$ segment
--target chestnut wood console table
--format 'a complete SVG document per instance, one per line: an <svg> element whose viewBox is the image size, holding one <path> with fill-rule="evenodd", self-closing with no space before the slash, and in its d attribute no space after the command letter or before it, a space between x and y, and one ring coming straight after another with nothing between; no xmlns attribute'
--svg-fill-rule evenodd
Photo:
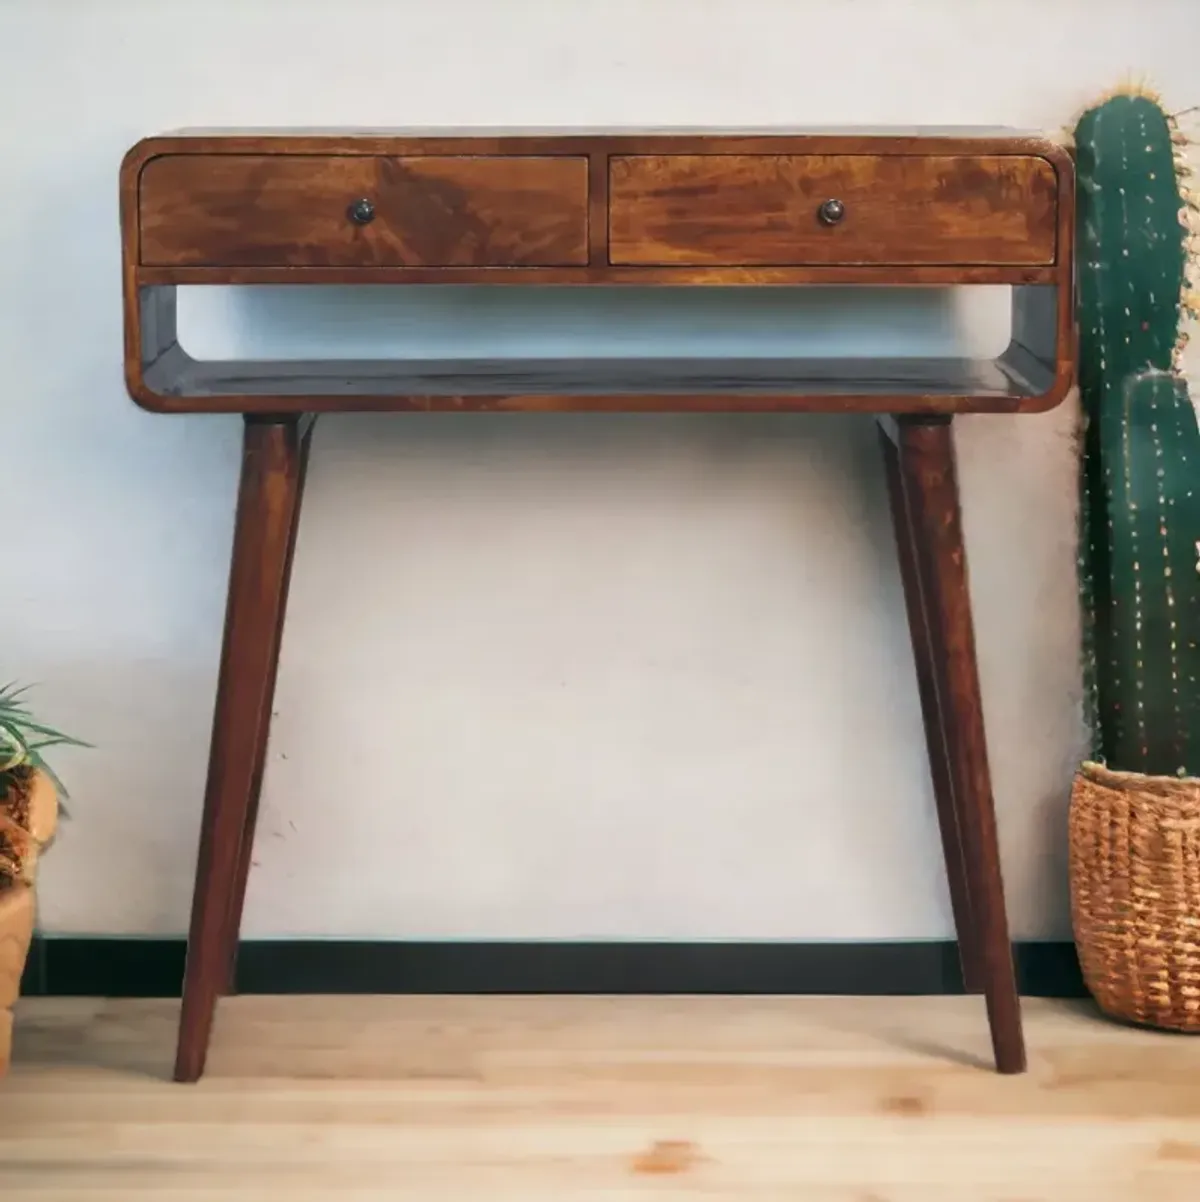
<svg viewBox="0 0 1200 1202"><path fill-rule="evenodd" d="M187 131L145 139L129 151L120 170L126 381L133 400L156 413L242 413L244 440L226 617L183 994L175 1077L194 1082L203 1070L216 1002L232 980L264 762L283 619L313 419L325 411L851 412L877 415L957 935L967 990L984 993L998 1070L1021 1072L1025 1054L1006 916L979 688L951 431L954 413L1023 414L1061 402L1073 381L1073 166L1068 153L1041 137L1002 130L948 129L808 132ZM546 360L197 361L176 340L175 288L190 284L477 284L481 285L1012 285L1012 341L1000 358L746 358Z"/></svg>

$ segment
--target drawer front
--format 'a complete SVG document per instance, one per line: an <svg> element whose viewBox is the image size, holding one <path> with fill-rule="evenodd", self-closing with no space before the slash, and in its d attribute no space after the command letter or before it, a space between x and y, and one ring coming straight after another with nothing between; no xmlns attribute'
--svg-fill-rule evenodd
<svg viewBox="0 0 1200 1202"><path fill-rule="evenodd" d="M1042 265L1055 262L1057 177L1051 162L1035 156L794 155L655 155L610 158L610 262L615 265L779 266L800 265Z"/></svg>
<svg viewBox="0 0 1200 1202"><path fill-rule="evenodd" d="M588 175L586 157L412 156L190 154L161 156L145 164L139 183L140 262L158 266L390 266L445 267L570 266L586 264Z"/></svg>

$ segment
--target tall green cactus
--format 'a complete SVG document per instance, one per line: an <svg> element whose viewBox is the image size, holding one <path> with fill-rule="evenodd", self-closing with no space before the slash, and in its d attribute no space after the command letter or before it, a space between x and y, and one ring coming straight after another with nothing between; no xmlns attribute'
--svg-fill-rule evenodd
<svg viewBox="0 0 1200 1202"><path fill-rule="evenodd" d="M1077 295L1080 353L1079 381L1085 423L1082 473L1080 575L1085 627L1085 681L1095 757L1115 768L1159 775L1200 775L1200 430L1185 382L1175 369L1186 296L1189 250L1188 205L1175 152L1180 135L1157 101L1148 95L1119 93L1085 112L1076 126L1077 198Z"/></svg>

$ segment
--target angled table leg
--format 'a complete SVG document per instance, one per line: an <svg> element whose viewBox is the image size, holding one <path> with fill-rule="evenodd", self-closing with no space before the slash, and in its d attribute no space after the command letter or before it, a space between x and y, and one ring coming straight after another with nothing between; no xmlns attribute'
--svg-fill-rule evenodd
<svg viewBox="0 0 1200 1202"><path fill-rule="evenodd" d="M256 788L261 780L296 519L299 506L305 438L298 418L277 419L246 417L226 614L183 990L175 1079L195 1082L203 1071L217 998L226 986L237 933L233 918L240 918L239 874L248 871Z"/></svg>
<svg viewBox="0 0 1200 1202"><path fill-rule="evenodd" d="M263 711L260 717L262 731L250 786L250 792L238 863L229 902L230 956L224 994L236 992L236 970L244 904L253 851L254 836L267 755L272 707L293 560L298 531L311 442L316 419L315 415L301 419L299 459L290 527L288 534L280 598L278 603L279 613L268 671L268 677L262 700Z"/></svg>
<svg viewBox="0 0 1200 1202"><path fill-rule="evenodd" d="M969 925L971 936L962 948L965 969L979 974L985 995L997 1070L1003 1073L1023 1072L1026 1062L1019 1003L1005 905L994 806L987 753L950 418L905 418L894 425L895 467L912 554L908 567L925 619L911 624L920 676L927 677L922 689L935 783L941 778L939 806L951 886L960 892L954 917ZM931 710L941 730L928 731ZM962 857L954 855L954 828Z"/></svg>
<svg viewBox="0 0 1200 1202"><path fill-rule="evenodd" d="M946 726L937 689L937 669L930 629L930 616L916 556L913 520L905 489L895 431L881 424L880 433L903 592L916 671L928 755L965 990L969 993L982 992L982 974L962 838L955 797Z"/></svg>

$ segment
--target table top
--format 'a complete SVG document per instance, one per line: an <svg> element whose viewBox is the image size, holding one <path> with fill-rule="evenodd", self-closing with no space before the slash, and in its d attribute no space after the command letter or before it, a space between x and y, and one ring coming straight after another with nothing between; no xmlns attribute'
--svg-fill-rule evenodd
<svg viewBox="0 0 1200 1202"><path fill-rule="evenodd" d="M895 124L863 125L610 125L543 125L329 126L188 126L164 130L140 142L132 149L166 140L214 140L247 139L270 140L321 139L463 139L482 143L497 140L615 140L651 138L723 140L753 138L774 141L793 139L867 139L897 141L1003 141L1015 145L1039 145L1052 151L1067 148L1057 139L1038 129L994 125Z"/></svg>

